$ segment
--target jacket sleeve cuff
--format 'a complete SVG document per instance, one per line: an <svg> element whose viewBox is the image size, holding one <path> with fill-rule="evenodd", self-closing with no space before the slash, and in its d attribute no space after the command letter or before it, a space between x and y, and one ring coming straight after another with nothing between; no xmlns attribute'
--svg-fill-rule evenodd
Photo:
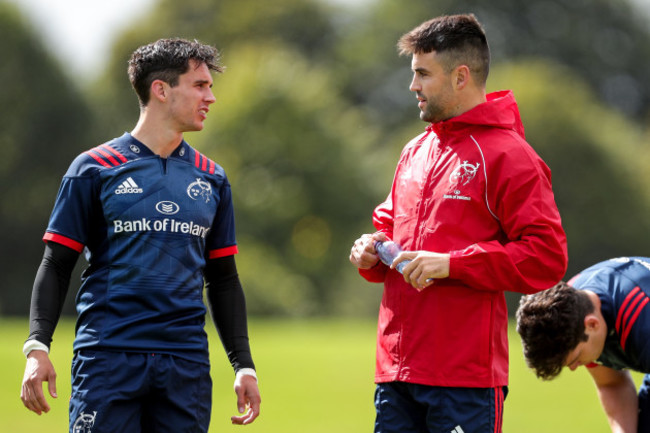
<svg viewBox="0 0 650 433"><path fill-rule="evenodd" d="M367 269L358 269L360 275L368 281L373 282L379 283L385 281L385 277L388 267L379 260L376 265L371 268Z"/></svg>
<svg viewBox="0 0 650 433"><path fill-rule="evenodd" d="M466 273L463 266L462 255L462 251L451 251L449 261L449 279L459 279Z"/></svg>

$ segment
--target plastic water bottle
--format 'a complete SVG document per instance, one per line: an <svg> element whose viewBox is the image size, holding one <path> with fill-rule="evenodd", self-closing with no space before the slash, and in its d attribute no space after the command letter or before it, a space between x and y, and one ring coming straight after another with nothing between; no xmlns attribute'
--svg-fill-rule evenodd
<svg viewBox="0 0 650 433"><path fill-rule="evenodd" d="M386 241L382 242L378 241L375 244L375 248L377 252L379 257L383 263L389 266L393 263L394 259L402 252L402 248L396 243L392 241ZM395 269L402 274L404 267L412 260L404 260L397 265Z"/></svg>

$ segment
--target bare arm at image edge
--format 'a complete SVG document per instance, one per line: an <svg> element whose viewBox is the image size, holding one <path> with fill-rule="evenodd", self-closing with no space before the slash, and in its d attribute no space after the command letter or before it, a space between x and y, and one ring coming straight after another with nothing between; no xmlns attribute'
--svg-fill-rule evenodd
<svg viewBox="0 0 650 433"><path fill-rule="evenodd" d="M635 385L629 372L617 370L602 366L587 368L595 383L600 401L606 414L613 433L636 433L638 420L638 399Z"/></svg>

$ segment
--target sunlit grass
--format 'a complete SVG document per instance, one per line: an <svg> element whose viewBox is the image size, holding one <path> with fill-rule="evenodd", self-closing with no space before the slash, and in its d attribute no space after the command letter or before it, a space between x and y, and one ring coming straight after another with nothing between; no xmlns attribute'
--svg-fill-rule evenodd
<svg viewBox="0 0 650 433"><path fill-rule="evenodd" d="M211 432L317 433L322 432L352 433L372 431L374 421L373 386L375 320L270 320L252 319L249 324L254 358L257 365L263 402L261 416L254 424L244 427L230 425L230 416L236 414L236 402L232 387L234 376L211 324L208 328L212 350L213 406ZM556 381L540 382L525 366L522 358L519 337L511 330L511 383L505 409L504 431L510 433L542 433L572 431L595 433L605 433L609 430L589 375L584 371L564 372ZM70 320L62 320L56 332L51 356L58 373L58 400L50 399L53 411L40 417L28 412L18 398L24 365L21 348L27 333L27 319L0 319L3 343L0 347L0 363L2 367L0 384L0 431L30 432L37 431L44 433L65 431L67 424L67 403L70 395L69 374L74 323Z"/></svg>

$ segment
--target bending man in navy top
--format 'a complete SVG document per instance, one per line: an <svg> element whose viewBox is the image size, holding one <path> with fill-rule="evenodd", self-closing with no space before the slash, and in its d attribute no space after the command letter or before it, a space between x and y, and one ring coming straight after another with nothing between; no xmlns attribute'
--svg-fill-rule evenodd
<svg viewBox="0 0 650 433"><path fill-rule="evenodd" d="M213 319L236 375L235 388L240 415L230 418L234 424L249 424L259 415L260 397L248 339L245 300L233 256L237 251L230 184L222 168L183 141L183 132L202 130L210 106L214 101L212 71L221 72L215 48L183 39L163 39L137 49L129 60L128 75L140 103L140 117L133 131L85 152L75 158L62 182L44 238L47 247L33 287L30 318L30 333L23 349L27 359L21 394L25 407L39 414L50 410L41 385L47 381L50 395L56 396L55 371L48 354L76 260L83 251L88 261L76 299L78 316L74 346L70 408L70 431L117 432L208 432L212 395L207 335L204 330L206 309L203 299L204 284Z"/></svg>
<svg viewBox="0 0 650 433"><path fill-rule="evenodd" d="M573 370L582 365L587 367L595 382L601 402L613 432L650 432L650 296L650 258L640 257L622 257L598 263L581 272L567 283L562 282L549 290L522 297L517 314L517 330L521 336L526 360L528 364L540 378L550 380L557 376L565 366ZM646 374L638 394L628 369Z"/></svg>

